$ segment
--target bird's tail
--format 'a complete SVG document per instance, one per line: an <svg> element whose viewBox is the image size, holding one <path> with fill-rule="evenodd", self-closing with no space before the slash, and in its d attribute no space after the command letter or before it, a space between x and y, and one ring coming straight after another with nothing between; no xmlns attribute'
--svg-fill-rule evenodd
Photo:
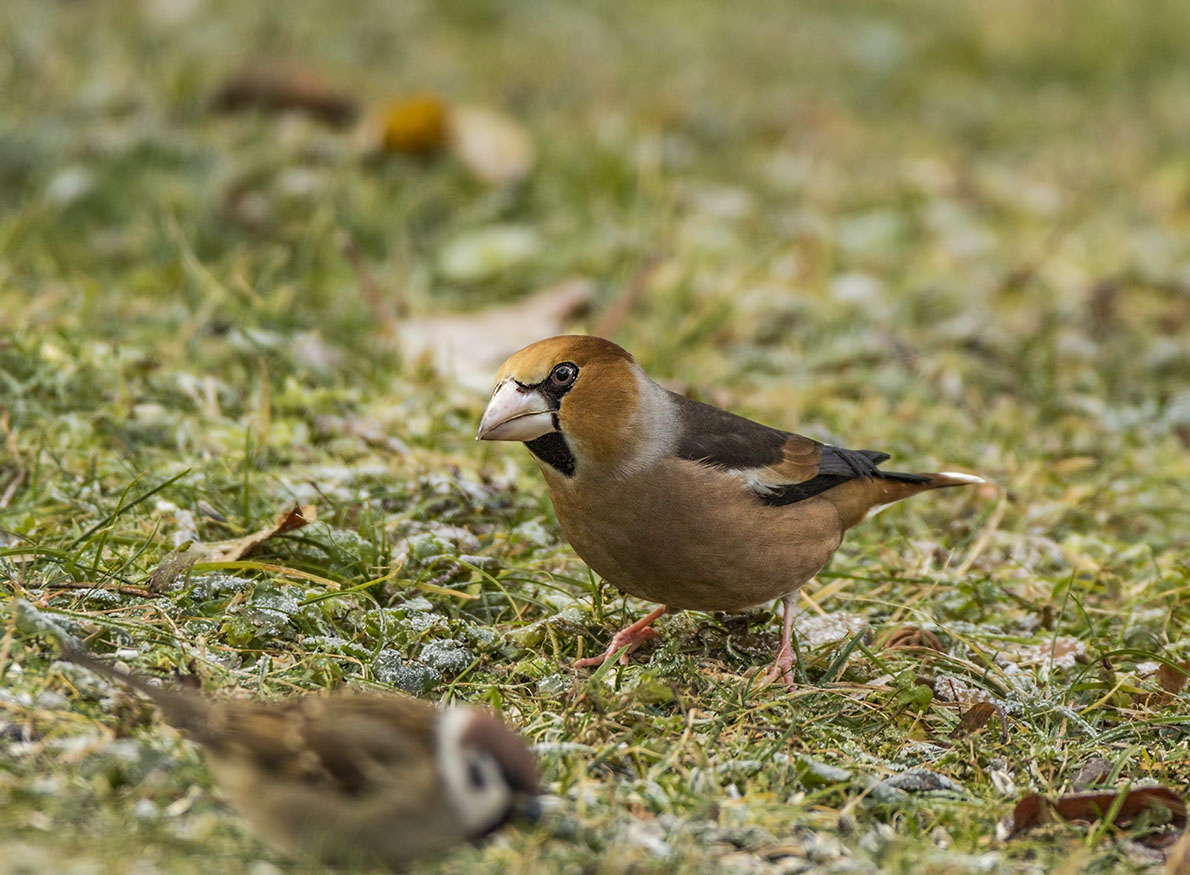
<svg viewBox="0 0 1190 875"><path fill-rule="evenodd" d="M124 670L96 657L76 644L63 644L62 657L95 673L113 680L146 697L159 707L170 724L185 732L197 732L206 723L209 715L210 704L202 695L156 686L144 678Z"/></svg>
<svg viewBox="0 0 1190 875"><path fill-rule="evenodd" d="M889 505L922 492L935 489L986 483L986 479L975 475L955 472L923 473L882 472L870 479L855 479L841 485L832 491L831 496L836 505L845 528L849 528L871 517Z"/></svg>

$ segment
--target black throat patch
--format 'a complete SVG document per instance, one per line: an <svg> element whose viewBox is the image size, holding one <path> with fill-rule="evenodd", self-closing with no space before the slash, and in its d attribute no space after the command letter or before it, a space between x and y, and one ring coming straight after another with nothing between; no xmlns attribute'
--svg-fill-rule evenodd
<svg viewBox="0 0 1190 875"><path fill-rule="evenodd" d="M525 445L535 457L554 468L567 477L573 476L576 468L576 460L561 432L553 431L525 443Z"/></svg>
<svg viewBox="0 0 1190 875"><path fill-rule="evenodd" d="M573 383L559 387L548 378L539 383L528 386L522 385L522 389L541 391L553 412L553 425L556 430L524 443L535 457L554 468L567 477L573 476L576 469L576 460L559 428L559 420L557 412L560 408L563 396L572 388Z"/></svg>

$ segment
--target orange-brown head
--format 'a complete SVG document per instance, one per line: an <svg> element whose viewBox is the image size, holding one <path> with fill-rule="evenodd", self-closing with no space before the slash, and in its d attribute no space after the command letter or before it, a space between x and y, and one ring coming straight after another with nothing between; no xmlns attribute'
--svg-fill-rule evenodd
<svg viewBox="0 0 1190 875"><path fill-rule="evenodd" d="M607 340L590 336L558 336L534 343L513 354L498 371L495 389L480 424L476 439L523 441L539 460L565 475L574 476L578 467L588 465L604 470L615 470L622 459L630 457L641 438L641 394L654 386L627 351Z"/></svg>

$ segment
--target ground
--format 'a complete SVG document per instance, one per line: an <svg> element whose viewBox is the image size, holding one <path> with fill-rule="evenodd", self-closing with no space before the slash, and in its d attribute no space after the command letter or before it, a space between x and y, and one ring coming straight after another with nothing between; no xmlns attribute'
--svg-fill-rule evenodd
<svg viewBox="0 0 1190 875"><path fill-rule="evenodd" d="M212 695L271 697L349 685L494 706L537 747L548 786L548 817L421 871L1108 872L1159 863L1140 825L1047 827L1008 839L996 827L1028 793L1057 797L1097 777L1109 788L1160 783L1182 793L1190 776L1190 702L1179 666L1190 657L1190 157L1190 22L1181 3L1056 2L532 4L470 1L350 4L152 0L104 4L9 0L0 9L0 716L0 867L13 872L315 872L260 845L221 803L197 752L144 707L58 661L57 628L147 674L197 673ZM995 485L917 497L854 530L800 606L797 688L753 684L780 630L775 616L671 615L627 667L591 673L568 667L648 608L601 583L566 546L527 452L473 441L490 366L467 353L541 326L538 309L491 309L576 292L588 303L562 324L612 334L655 376L691 395L824 440L888 451L899 470L978 470ZM499 111L530 133L536 161L522 184L485 186L456 157L381 153L368 133L387 102L414 95ZM216 112L212 96L247 61L298 67L366 107L361 128L338 127L299 113ZM200 546L265 529L293 504L314 505L318 520L220 562ZM433 328L464 350L443 367L417 345Z"/></svg>

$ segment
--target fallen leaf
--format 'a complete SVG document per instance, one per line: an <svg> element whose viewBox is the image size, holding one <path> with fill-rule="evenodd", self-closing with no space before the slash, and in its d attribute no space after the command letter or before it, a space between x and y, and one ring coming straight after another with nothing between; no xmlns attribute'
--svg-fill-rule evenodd
<svg viewBox="0 0 1190 875"><path fill-rule="evenodd" d="M594 292L594 284L586 278L575 278L545 289L518 302L467 313L437 315L403 320L398 327L400 349L408 364L415 364L429 360L438 371L473 389L490 393L495 370L511 353L532 342L561 333L572 318L589 304Z"/></svg>
<svg viewBox="0 0 1190 875"><path fill-rule="evenodd" d="M190 550L190 543L172 551L163 558L151 574L147 586L148 590L155 594L163 593L172 585L177 578L188 574L199 557L201 550Z"/></svg>
<svg viewBox="0 0 1190 875"><path fill-rule="evenodd" d="M1090 823L1100 820L1116 805L1120 794L1112 792L1083 792L1063 795L1054 802L1035 793L1019 801L1014 808L1009 838L1032 828L1060 821ZM1165 787L1153 786L1126 791L1114 818L1114 825L1126 827L1148 812L1154 812L1180 833L1187 825L1186 803L1181 795ZM1164 846L1176 840L1177 833L1165 831L1148 834L1141 841L1150 846Z"/></svg>
<svg viewBox="0 0 1190 875"><path fill-rule="evenodd" d="M1190 671L1190 661L1179 664L1178 668L1162 662L1157 671L1157 679L1164 691L1171 694L1177 694L1184 688L1187 682L1187 671Z"/></svg>
<svg viewBox="0 0 1190 875"><path fill-rule="evenodd" d="M296 506L278 516L275 525L240 538L211 544L198 549L206 550L201 561L212 562L236 561L242 558L273 537L301 528L315 521L317 517L314 505Z"/></svg>
<svg viewBox="0 0 1190 875"><path fill-rule="evenodd" d="M1003 713L993 704L986 702L977 702L962 715L959 723L950 735L954 738L963 737L983 728L993 716L999 715L1001 723L1002 735L1006 740L1007 734L1007 728Z"/></svg>
<svg viewBox="0 0 1190 875"><path fill-rule="evenodd" d="M231 76L219 89L212 100L212 106L219 111L234 112L252 109L275 113L290 111L301 111L330 125L342 127L352 123L358 115L359 107L353 98L330 87L311 69L286 62L260 61Z"/></svg>
<svg viewBox="0 0 1190 875"><path fill-rule="evenodd" d="M1151 669L1140 676L1149 677L1155 675L1161 691L1137 693L1133 695L1134 708L1158 708L1167 706L1174 701L1185 686L1187 681L1186 669L1190 669L1190 662L1184 662L1175 666L1163 662L1157 665L1155 671Z"/></svg>
<svg viewBox="0 0 1190 875"><path fill-rule="evenodd" d="M448 143L448 109L444 101L432 94L419 94L391 101L380 109L378 123L380 145L385 151L420 155L428 155L441 151Z"/></svg>
<svg viewBox="0 0 1190 875"><path fill-rule="evenodd" d="M883 649L895 649L917 647L922 647L941 652L945 649L937 635L930 631L911 625L902 625L891 633L883 644Z"/></svg>
<svg viewBox="0 0 1190 875"><path fill-rule="evenodd" d="M453 153L474 178L485 185L505 185L520 182L528 176L535 164L535 150L529 133L520 123L505 115L483 107L461 106L453 109L449 115L450 142Z"/></svg>
<svg viewBox="0 0 1190 875"><path fill-rule="evenodd" d="M1072 782L1072 786L1075 791L1084 791L1102 782L1111 774L1113 766L1110 761L1100 757L1095 757L1083 763Z"/></svg>

